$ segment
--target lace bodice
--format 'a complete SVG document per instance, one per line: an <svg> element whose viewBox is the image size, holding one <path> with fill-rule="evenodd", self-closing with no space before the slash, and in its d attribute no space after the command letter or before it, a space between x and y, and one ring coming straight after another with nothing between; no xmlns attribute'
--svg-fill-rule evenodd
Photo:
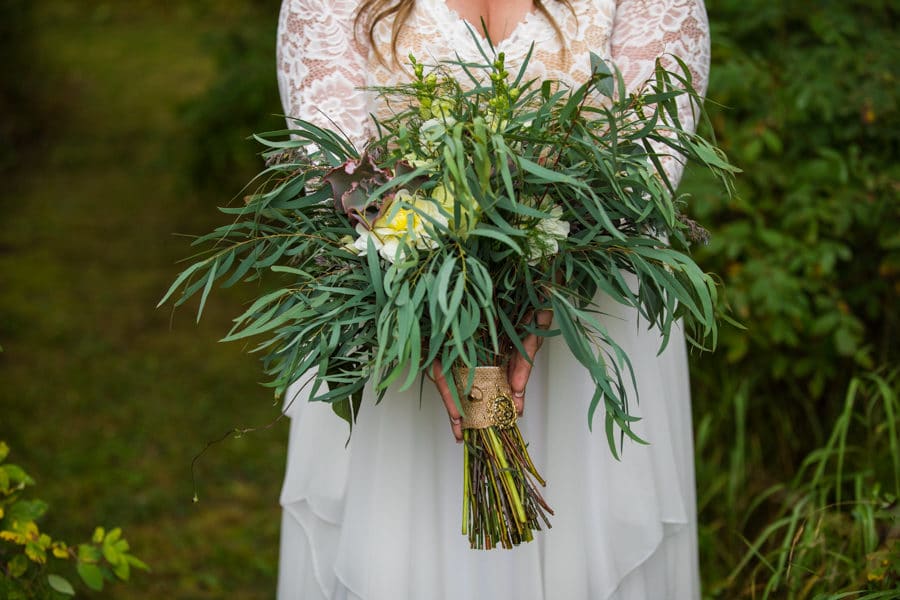
<svg viewBox="0 0 900 600"><path fill-rule="evenodd" d="M571 0L572 11L561 2L550 0L544 3L563 34L560 40L549 21L539 12L531 12L495 48L505 53L511 71L518 67L534 41L535 49L528 66L527 78L557 79L577 87L590 76L590 51L612 61L623 74L629 91L637 89L653 74L655 60L661 56L667 68L676 69L674 54L691 68L695 90L705 93L709 63L708 25L703 0ZM391 58L391 24L382 21L376 29L373 48L362 32L357 36L354 31L354 16L360 0L284 0L280 14L277 47L279 88L286 116L306 119L322 126L338 126L360 147L371 134L371 114L383 116L386 109L363 87L391 85L409 80L410 75L402 71ZM413 53L419 60L436 62L461 58L476 61L482 59L466 22L446 5L444 0L418 0L396 43L401 65L406 63L406 54ZM689 97L681 96L679 113L684 127L693 128L694 120ZM677 184L683 166L671 157L662 163L672 184Z"/></svg>

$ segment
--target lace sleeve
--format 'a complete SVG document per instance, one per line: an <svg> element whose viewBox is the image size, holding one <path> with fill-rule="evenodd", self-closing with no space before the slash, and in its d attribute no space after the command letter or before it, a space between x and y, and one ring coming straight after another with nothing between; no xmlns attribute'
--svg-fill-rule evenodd
<svg viewBox="0 0 900 600"><path fill-rule="evenodd" d="M347 134L357 148L361 148L367 137L368 115L366 93L360 88L364 86L368 49L354 36L354 14L359 1L347 0L283 0L279 18L277 38L277 76L281 100L286 116L303 119L325 128L337 127Z"/></svg>
<svg viewBox="0 0 900 600"><path fill-rule="evenodd" d="M701 96L705 94L708 78L710 55L708 22L703 0L618 0L615 16L611 44L612 60L622 73L629 91L637 89L653 75L656 59L661 57L664 67L675 72L680 70L672 55L679 57L690 69L694 87ZM683 95L678 100L679 118L684 128L693 131L695 127L695 107L690 97ZM662 159L663 168L673 187L677 187L684 165L680 157L669 155ZM658 152L665 152L665 148L658 148Z"/></svg>

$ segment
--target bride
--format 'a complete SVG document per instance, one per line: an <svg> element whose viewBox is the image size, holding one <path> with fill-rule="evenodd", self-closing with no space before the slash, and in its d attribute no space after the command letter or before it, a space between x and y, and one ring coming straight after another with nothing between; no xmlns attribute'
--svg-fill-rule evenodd
<svg viewBox="0 0 900 600"><path fill-rule="evenodd" d="M476 599L689 600L699 598L693 456L686 351L682 332L675 328L666 351L659 355L660 335L640 322L635 311L597 297L610 332L632 359L640 398L636 430L650 445L627 444L620 462L611 457L603 432L590 433L585 418L594 389L590 378L559 338L549 338L538 352L538 338L525 340L535 361L514 360L508 376L519 408L528 407L519 423L536 464L549 481L545 496L556 512L551 529L513 550L473 551L460 531L462 451L453 441L460 436L458 415L448 397L440 366L435 364L436 385L399 393L388 393L378 406L368 392L348 446L346 425L323 403L308 403L301 380L289 390L288 414L292 418L286 476L281 497L283 515L278 595L279 599L452 600ZM371 114L384 116L387 109L361 88L408 81L403 65L409 53L429 62L458 59L480 61L478 33L484 30L514 72L534 43L526 79L557 79L576 87L590 76L590 51L614 63L632 90L651 77L657 57L673 69L676 55L691 68L695 89L705 90L709 58L707 19L702 0L283 0L278 29L278 80L285 114L345 131L359 148L371 134ZM663 163L671 182L679 180L682 165L670 158ZM692 126L690 101L685 98L679 115L686 127Z"/></svg>

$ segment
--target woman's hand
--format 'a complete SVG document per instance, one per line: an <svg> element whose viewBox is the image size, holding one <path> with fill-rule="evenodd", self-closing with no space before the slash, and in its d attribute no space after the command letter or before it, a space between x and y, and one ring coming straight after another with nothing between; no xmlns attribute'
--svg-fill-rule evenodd
<svg viewBox="0 0 900 600"><path fill-rule="evenodd" d="M510 359L507 375L513 395L513 402L519 415L523 415L526 388L534 359L543 342L543 337L530 332L522 341L523 346L527 353L528 358L517 352ZM451 394L441 361L437 359L432 363L429 374L435 383L443 401L449 417L452 432L458 444L463 441L462 425L462 419ZM545 310L536 312L535 319L538 329L549 329L553 315L552 311Z"/></svg>
<svg viewBox="0 0 900 600"><path fill-rule="evenodd" d="M461 443L463 439L462 428L462 418L457 408L450 391L449 385L445 377L443 366L440 359L436 359L431 366L430 374L438 390L445 405L450 421L452 433L456 439L457 443Z"/></svg>
<svg viewBox="0 0 900 600"><path fill-rule="evenodd" d="M534 359L543 342L544 338L531 332L521 341L528 355L528 358L517 352L511 357L508 367L508 379L512 392L514 405L520 417L523 413L526 387L532 368ZM537 311L535 318L535 323L539 329L549 329L553 318L553 312L549 310Z"/></svg>

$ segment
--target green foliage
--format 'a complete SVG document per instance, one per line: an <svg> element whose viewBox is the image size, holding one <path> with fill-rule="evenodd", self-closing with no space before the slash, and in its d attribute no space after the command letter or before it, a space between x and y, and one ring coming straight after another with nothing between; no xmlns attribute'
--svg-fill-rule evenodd
<svg viewBox="0 0 900 600"><path fill-rule="evenodd" d="M819 3L812 7L795 3L756 2L718 2L713 8L715 61L709 96L726 107L715 118L718 140L745 172L739 179L737 198L727 201L703 194L701 185L695 186L695 209L701 219L714 225L715 234L701 259L706 267L724 276L727 299L749 330L722 332L723 353L707 358L708 371L726 370L772 391L788 386L792 398L816 398L845 388L856 367L867 369L898 360L898 345L890 343L899 326L896 300L900 286L900 196L897 183L900 178L900 127L895 60L900 44L893 30L884 24L897 20L898 8L886 2Z"/></svg>
<svg viewBox="0 0 900 600"><path fill-rule="evenodd" d="M189 132L168 120L167 107L189 95L210 74L207 57L194 41L214 29L211 45L227 42L223 30L239 31L248 44L246 73L260 75L270 97L252 111L261 116L280 112L274 87L274 19L278 1L223 0L168 4L146 1L113 4L129 14L100 28L82 3L11 1L0 7L0 44L9 76L0 81L32 110L62 97L61 123L79 125L46 161L21 168L4 220L3 271L9 282L1 291L5 427L29 443L30 458L58 474L54 505L72 497L93 510L112 511L142 538L159 576L145 586L129 586L129 597L272 596L264 588L274 580L277 513L261 500L277 493L277 463L283 444L244 439L226 448L227 458L205 474L207 493L227 500L200 513L171 508L189 494L171 473L192 456L198 431L223 430L234 424L220 407L242 412L238 422L268 419L267 407L241 400L254 392L246 364L229 346L200 350L195 331L167 328L167 315L149 316L145 309L170 272L178 243L158 243L174 231L203 231L211 224L170 188L172 171L151 158L214 136L244 154L233 163L216 160L214 143L195 164L207 169L218 199L235 192L255 170L254 149L243 137L268 125L233 122L228 111L243 111L216 98L228 85L212 83L200 102L217 115ZM726 278L725 297L740 311L748 332L720 330L721 351L693 363L701 534L701 570L706 595L731 600L759 596L771 571L758 566L782 538L783 527L772 535L770 545L728 580L763 531L796 495L785 489L766 503L761 494L776 484L791 485L804 458L828 442L859 364L897 363L897 212L897 158L896 1L786 2L721 0L707 3L713 30L713 67L709 98L724 105L713 117L719 141L745 173L739 177L740 196L726 203L706 192L707 183L689 173L682 191L694 192L692 212L714 231L713 245L700 264ZM869 576L898 563L881 520L877 530L887 546L844 565L862 590ZM86 86L80 90L27 91L50 58ZM31 13L40 7L74 6L50 26L33 29ZM129 456L147 447L137 470L109 466L110 457ZM41 125L3 107L0 124ZM880 431L878 421L855 420L849 436ZM217 75L223 81L242 58L229 59L223 47ZM844 473L854 473L863 464L860 445L845 460ZM135 255L134 247L145 248L138 269L125 269L119 257ZM96 231L122 232L111 238L59 235L60 231ZM206 316L209 337L228 319L222 312ZM91 527L83 512L67 516L66 528ZM31 405L54 401L36 428ZM844 490L842 500L874 497L868 478L862 494ZM83 417L99 411L92 398L114 398L116 403L101 401L103 419ZM820 546L844 542L833 526ZM94 507L99 489L112 490L108 500ZM14 149L3 137L0 162ZM837 353L838 339L849 337L845 355ZM883 432L874 459L886 456ZM843 525L856 522L848 511L839 511ZM92 439L72 453L54 451ZM239 76L229 80L255 98ZM866 383L853 410L865 405ZM231 17L209 21L212 9ZM881 495L890 490L890 479L881 478ZM70 389L60 395L58 381L67 381ZM10 60L13 49L28 61ZM195 13L173 22L172 14Z"/></svg>
<svg viewBox="0 0 900 600"><path fill-rule="evenodd" d="M728 566L716 578L710 577L706 590L708 597L735 598L833 598L837 592L859 591L858 598L890 598L882 593L900 589L900 537L896 534L900 518L900 398L897 393L900 373L870 374L852 379L844 397L841 410L825 443L807 454L793 478L764 487L751 466L759 461L758 448L753 448L746 430L746 387L738 393L737 404L741 426L728 458L710 434L717 415L709 414L701 421L697 434L698 478L708 486L701 488L700 506L711 513L718 498L725 510L738 508L738 512L720 515L721 520L705 527L705 535L718 535L712 528L743 532L748 536L727 556ZM707 540L703 564L714 565L722 559L711 554L726 549ZM747 489L759 488L744 501L735 495Z"/></svg>
<svg viewBox="0 0 900 600"><path fill-rule="evenodd" d="M502 52L483 63L435 67L428 75L413 58L413 81L381 90L387 105L410 107L377 123L379 135L360 156L341 135L298 119L292 132L281 131L260 138L269 148L269 164L258 177L264 186L241 207L221 209L236 221L196 240L212 247L178 277L162 301L181 290L177 305L200 293L199 316L216 281L225 287L272 270L286 276L286 285L259 298L238 318L226 341L266 335L258 345L278 395L310 368L318 370L309 395L315 400L344 402L370 381L381 396L393 382L405 389L438 358L444 367L500 364L521 345L522 331L536 331L529 315L552 308L559 329L536 334L562 337L597 385L588 414L589 425L600 403L605 404L606 433L614 456L619 432L634 437L624 382L631 372L630 360L597 317L594 299L601 290L614 301L635 308L648 323L660 326L665 344L673 321L681 316L696 345L715 338L715 286L686 253L688 230L669 185L655 174L660 158L651 145L660 142L701 162L727 184L732 168L713 145L679 127L677 97L694 92L679 75L658 69L647 93L636 100L626 94L623 81L595 56L593 78L572 90L553 82L523 83L525 63L515 77L506 71ZM634 275L633 287L622 273Z"/></svg>
<svg viewBox="0 0 900 600"><path fill-rule="evenodd" d="M829 598L854 590L881 590L868 597L893 597L899 560L896 550L896 486L897 377L883 368L898 364L900 348L896 343L900 286L900 121L896 59L900 45L892 25L900 15L897 3L852 1L811 3L726 0L708 4L713 31L713 65L708 97L721 105L712 118L719 143L744 172L738 179L736 197L724 201L709 193L702 177L688 177L682 190L693 193L692 210L711 230L711 244L697 255L704 268L723 275L724 298L747 330L722 329L719 352L694 358L692 372L695 392L702 561L707 595L729 599L758 597Z"/></svg>
<svg viewBox="0 0 900 600"><path fill-rule="evenodd" d="M75 589L66 578L50 570L60 568L67 561L73 564L83 583L92 590L101 591L106 582L128 581L132 567L147 570L148 566L130 553L130 547L119 528L107 531L100 527L96 528L90 541L76 545L53 539L41 531L37 523L49 508L42 500L25 500L22 491L36 483L20 466L4 462L10 450L4 442L0 442L0 594L4 598L55 598L75 595Z"/></svg>
<svg viewBox="0 0 900 600"><path fill-rule="evenodd" d="M38 525L55 538L76 542L89 538L95 524L120 525L137 555L153 567L154 577L132 575L128 585L106 585L103 592L88 591L69 560L56 570L73 584L81 599L161 599L272 598L276 579L280 506L276 502L283 472L285 420L267 432L224 443L199 469L203 504L191 506L190 461L206 441L237 425L269 422L279 411L266 401L260 402L255 363L236 346L213 343L232 315L212 307L199 330L166 311L148 311L172 276L174 262L184 254L184 243L172 233L199 232L215 226L215 213L197 208L204 201L181 186L171 155L188 146L173 107L203 92L216 71L204 39L212 33L270 25L278 8L252 10L244 0L92 2L49 0L32 3L36 25L30 46L39 49L28 68L46 65L52 74L45 89L59 108L52 116L53 140L46 153L29 156L4 177L0 199L0 346L0 430L14 450L14 462L25 464L38 483L35 494L51 506ZM8 65L6 80L21 80L27 73ZM228 291L229 303L239 306L246 298ZM240 130L233 137L253 152ZM274 53L273 38L264 45Z"/></svg>

